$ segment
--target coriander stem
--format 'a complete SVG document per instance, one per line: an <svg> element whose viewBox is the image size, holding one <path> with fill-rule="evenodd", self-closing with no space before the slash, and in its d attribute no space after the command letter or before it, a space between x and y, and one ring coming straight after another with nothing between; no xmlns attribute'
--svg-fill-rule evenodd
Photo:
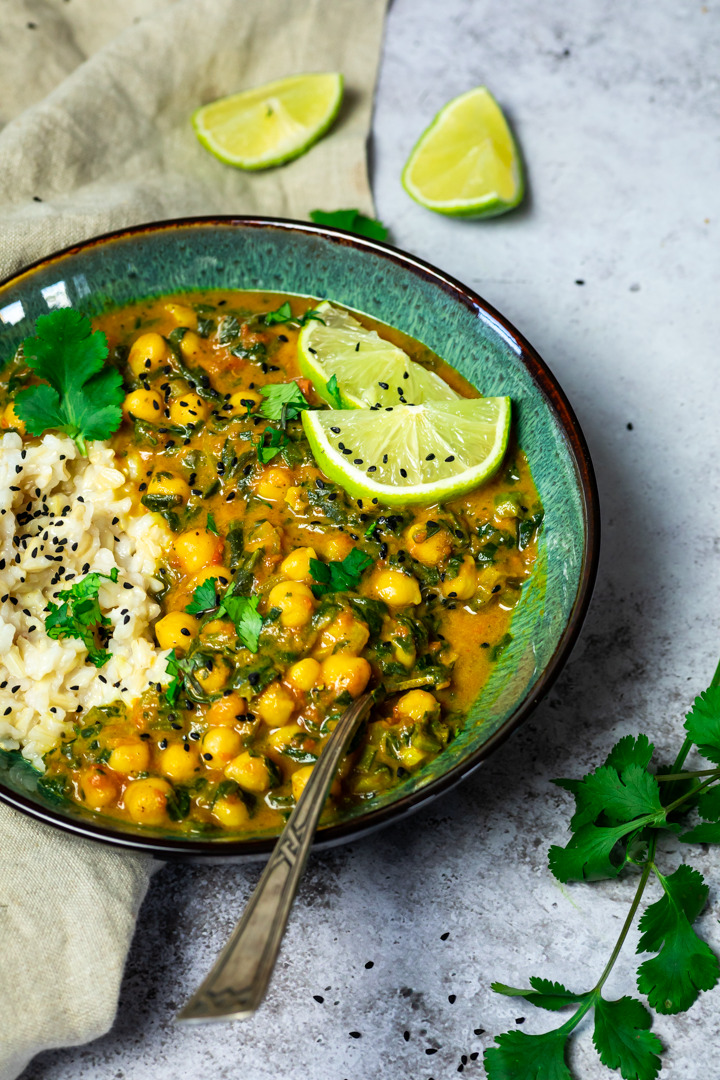
<svg viewBox="0 0 720 1080"><path fill-rule="evenodd" d="M665 807L665 815L668 815L681 804L691 798L693 798L703 790L712 784L716 778L714 774L712 777L695 787L690 791Z"/></svg>
<svg viewBox="0 0 720 1080"><path fill-rule="evenodd" d="M717 768L713 769L688 771L666 774L655 774L655 780L659 782L668 781L686 780L704 776L715 776L720 778L720 769Z"/></svg>

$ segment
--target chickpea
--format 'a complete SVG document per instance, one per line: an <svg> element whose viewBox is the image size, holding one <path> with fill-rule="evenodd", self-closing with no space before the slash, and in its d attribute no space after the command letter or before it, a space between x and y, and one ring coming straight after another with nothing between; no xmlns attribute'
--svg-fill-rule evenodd
<svg viewBox="0 0 720 1080"><path fill-rule="evenodd" d="M184 360L192 362L197 361L202 351L202 340L197 333L192 330L188 330L183 336L180 342L180 350Z"/></svg>
<svg viewBox="0 0 720 1080"><path fill-rule="evenodd" d="M206 693L214 693L222 689L225 685L230 674L230 668L226 661L221 658L216 658L213 660L208 660L205 667L196 670L194 674L196 679Z"/></svg>
<svg viewBox="0 0 720 1080"><path fill-rule="evenodd" d="M215 619L203 626L200 632L201 638L204 640L214 637L220 637L225 639L228 644L235 641L237 634L235 624L228 619Z"/></svg>
<svg viewBox="0 0 720 1080"><path fill-rule="evenodd" d="M477 572L474 560L471 555L465 555L456 577L451 579L447 578L441 583L441 593L447 598L456 598L462 600L470 599L474 594L477 587Z"/></svg>
<svg viewBox="0 0 720 1080"><path fill-rule="evenodd" d="M265 688L255 704L254 710L263 722L272 727L285 725L295 710L295 700L286 688L280 682L276 681Z"/></svg>
<svg viewBox="0 0 720 1080"><path fill-rule="evenodd" d="M154 777L150 777L133 781L125 790L123 798L125 807L134 822L152 825L159 825L165 821L166 815L167 798L172 792L172 785L165 779Z"/></svg>
<svg viewBox="0 0 720 1080"><path fill-rule="evenodd" d="M356 698L363 692L371 676L371 666L364 657L355 657L339 653L326 658L321 665L321 679L325 686L333 690L336 696L347 690L352 697Z"/></svg>
<svg viewBox="0 0 720 1080"><path fill-rule="evenodd" d="M425 566L434 567L450 554L452 550L452 543L446 528L440 528L430 536L427 536L427 522L414 522L405 531L404 536L409 552L414 558Z"/></svg>
<svg viewBox="0 0 720 1080"><path fill-rule="evenodd" d="M307 692L314 686L318 679L320 672L320 663L315 659L309 657L295 663L289 668L285 674L285 681L289 683L295 690L302 692Z"/></svg>
<svg viewBox="0 0 720 1080"><path fill-rule="evenodd" d="M196 312L191 308L185 305L172 303L168 303L164 305L166 313L174 320L176 326L182 326L194 331L197 330L198 320Z"/></svg>
<svg viewBox="0 0 720 1080"><path fill-rule="evenodd" d="M187 584L188 589L192 592L200 585L213 577L217 580L216 590L224 590L230 583L230 575L228 570L221 565L214 564L205 567L194 574Z"/></svg>
<svg viewBox="0 0 720 1080"><path fill-rule="evenodd" d="M147 743L138 740L116 746L111 752L108 762L109 767L116 772L127 774L147 771L150 761L150 750Z"/></svg>
<svg viewBox="0 0 720 1080"><path fill-rule="evenodd" d="M299 515L303 514L306 506L304 489L300 486L292 486L287 489L284 501L294 513Z"/></svg>
<svg viewBox="0 0 720 1080"><path fill-rule="evenodd" d="M191 779L199 767L198 751L188 744L180 743L174 743L161 752L159 756L159 769L166 777L175 782L181 782Z"/></svg>
<svg viewBox="0 0 720 1080"><path fill-rule="evenodd" d="M26 434L26 429L25 424L19 417L15 409L14 403L11 402L5 407L0 424L3 428L14 428L21 434Z"/></svg>
<svg viewBox="0 0 720 1080"><path fill-rule="evenodd" d="M296 724L286 724L276 729L268 736L267 743L269 747L276 751L281 751L292 742L297 735L307 736L307 732Z"/></svg>
<svg viewBox="0 0 720 1080"><path fill-rule="evenodd" d="M144 389L139 389L132 392L125 397L123 404L123 410L127 416L152 423L158 423L161 419L164 406L164 400L158 392Z"/></svg>
<svg viewBox="0 0 720 1080"><path fill-rule="evenodd" d="M245 389L236 392L230 396L228 403L232 408L232 415L246 415L248 405L252 411L262 400L262 396L254 389Z"/></svg>
<svg viewBox="0 0 720 1080"><path fill-rule="evenodd" d="M225 797L215 801L212 810L212 814L226 829L239 829L246 825L249 820L249 812L242 799Z"/></svg>
<svg viewBox="0 0 720 1080"><path fill-rule="evenodd" d="M315 656L321 659L333 652L357 656L362 652L369 638L369 629L365 623L355 618L351 611L343 611L327 626L323 629L318 642L313 651Z"/></svg>
<svg viewBox="0 0 720 1080"><path fill-rule="evenodd" d="M167 362L169 355L169 350L165 340L159 333L151 332L140 335L131 346L127 362L131 370L136 377L153 372Z"/></svg>
<svg viewBox="0 0 720 1080"><path fill-rule="evenodd" d="M289 470L279 467L270 466L263 471L257 483L256 492L259 497L270 502L281 501L284 497L286 492L292 483L292 476Z"/></svg>
<svg viewBox="0 0 720 1080"><path fill-rule="evenodd" d="M268 596L268 602L269 608L279 608L281 612L279 623L284 627L297 629L307 624L311 619L314 608L314 597L309 587L301 582L282 582L273 587Z"/></svg>
<svg viewBox="0 0 720 1080"><path fill-rule="evenodd" d="M196 636L199 626L198 620L193 616L181 611L172 611L156 622L155 627L156 638L161 649L175 649L186 650L192 640Z"/></svg>
<svg viewBox="0 0 720 1080"><path fill-rule="evenodd" d="M190 495L190 488L183 478L163 469L152 476L148 485L148 495L160 495L175 496L175 506L187 501Z"/></svg>
<svg viewBox="0 0 720 1080"><path fill-rule="evenodd" d="M280 566L280 571L286 578L300 582L308 582L312 580L310 569L310 559L318 559L315 549L311 547L299 547L285 557Z"/></svg>
<svg viewBox="0 0 720 1080"><path fill-rule="evenodd" d="M206 419L209 414L209 408L206 402L195 393L189 391L184 393L170 404L169 415L171 423L183 426L197 424Z"/></svg>
<svg viewBox="0 0 720 1080"><path fill-rule="evenodd" d="M323 545L324 550L323 553L328 560L333 561L342 561L350 552L353 548L354 544L349 535L341 532L337 532L328 536Z"/></svg>
<svg viewBox="0 0 720 1080"><path fill-rule="evenodd" d="M230 762L224 770L225 775L236 782L243 789L251 792L260 793L268 790L271 785L271 776L268 764L263 757L252 756L249 752L245 751Z"/></svg>
<svg viewBox="0 0 720 1080"><path fill-rule="evenodd" d="M207 767L216 769L225 767L232 758L236 757L242 748L242 736L232 728L227 726L211 727L206 732L202 741L202 755Z"/></svg>
<svg viewBox="0 0 720 1080"><path fill-rule="evenodd" d="M186 574L192 574L210 564L214 564L221 554L222 546L222 540L205 529L193 529L178 535L173 542L173 550L181 567Z"/></svg>
<svg viewBox="0 0 720 1080"><path fill-rule="evenodd" d="M237 722L241 720L247 711L247 702L235 692L227 692L211 706L205 716L207 723L213 727L231 727Z"/></svg>
<svg viewBox="0 0 720 1080"><path fill-rule="evenodd" d="M373 583L375 593L377 597L383 600L391 607L404 607L410 605L418 605L421 601L420 589L417 580L412 576L393 569L387 569L379 572L375 577Z"/></svg>
<svg viewBox="0 0 720 1080"><path fill-rule="evenodd" d="M440 708L439 704L432 694L422 689L415 689L406 693L397 702L394 709L395 716L402 720L412 720L418 722L422 720L428 715L437 714Z"/></svg>
<svg viewBox="0 0 720 1080"><path fill-rule="evenodd" d="M292 795L297 803L309 779L314 767L313 765L299 767L292 775L291 782ZM334 797L338 797L342 791L340 777L336 775L332 783L330 790L330 795Z"/></svg>
<svg viewBox="0 0 720 1080"><path fill-rule="evenodd" d="M114 801L118 793L118 788L114 779L102 768L90 767L81 775L81 788L87 805L92 809L99 809Z"/></svg>

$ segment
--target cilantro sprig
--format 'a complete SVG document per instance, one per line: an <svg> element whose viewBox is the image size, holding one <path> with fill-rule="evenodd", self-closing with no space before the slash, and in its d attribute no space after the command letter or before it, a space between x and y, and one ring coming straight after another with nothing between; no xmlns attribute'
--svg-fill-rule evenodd
<svg viewBox="0 0 720 1080"><path fill-rule="evenodd" d="M45 619L45 630L51 639L74 638L83 641L88 653L88 660L99 669L111 658L110 652L97 646L96 636L97 628L111 626L111 621L101 612L98 596L103 579L116 582L118 578L118 569L113 567L109 575L94 571L80 581L73 584L70 589L57 591L56 596L62 603L49 602L47 609L49 613Z"/></svg>
<svg viewBox="0 0 720 1080"><path fill-rule="evenodd" d="M621 951L649 884L655 881L661 896L646 907L639 921L638 955L652 954L637 969L637 989L656 1013L673 1014L690 1009L701 993L714 988L720 977L720 961L693 926L706 904L709 891L700 872L683 862L670 873L659 866L658 852L669 833L684 843L720 843L720 665L709 688L696 698L684 724L687 736L671 768L652 767L654 747L646 735L626 736L613 747L604 764L579 780L565 779L555 782L574 796L576 808L570 822L571 835L566 845L550 847L549 867L559 881L611 879L635 874L638 878L635 893L615 947L599 979L591 989L577 993L556 982L531 976L528 988L519 989L495 982L491 987L500 994L523 998L536 1007L552 1011L574 1008L573 1014L560 1026L539 1036L513 1030L499 1035L483 1056L488 1080L573 1080L566 1059L568 1039L589 1011L594 1013L593 1043L603 1065L619 1071L624 1080L655 1080L660 1070L662 1045L651 1029L652 1013L640 1000L629 996L609 1001L602 991ZM711 769L683 770L692 748L717 766ZM704 820L684 832L684 819L690 811Z"/></svg>
<svg viewBox="0 0 720 1080"><path fill-rule="evenodd" d="M362 214L356 209L344 209L330 212L321 210L311 211L309 216L314 223L343 229L374 240L385 241L388 235L388 230L380 221Z"/></svg>
<svg viewBox="0 0 720 1080"><path fill-rule="evenodd" d="M22 346L24 359L31 371L45 382L20 390L15 397L15 411L31 435L38 436L49 430L59 430L73 438L82 456L87 456L87 441L108 439L118 428L122 420L121 405L124 397L120 373L112 367L103 367L108 354L107 338L101 331L94 331L88 317L73 309L59 309L38 318L35 326L36 336L26 338Z"/></svg>
<svg viewBox="0 0 720 1080"><path fill-rule="evenodd" d="M225 614L233 622L239 639L250 652L257 653L259 645L259 637L264 621L258 610L260 596L248 597L233 595L228 591L220 600L217 594L217 578L209 578L195 589L190 603L184 608L189 614L211 616L213 620L221 619Z"/></svg>
<svg viewBox="0 0 720 1080"><path fill-rule="evenodd" d="M301 315L293 315L289 301L285 301L279 308L273 311L267 312L260 316L261 321L268 326L279 324L295 323L299 326L304 326L308 322L312 320L318 321L324 324L325 320L315 310L311 308L307 310Z"/></svg>
<svg viewBox="0 0 720 1080"><path fill-rule="evenodd" d="M355 547L342 561L333 560L326 563L316 559L311 558L309 562L310 572L316 584L311 586L314 597L319 598L329 593L354 589L359 585L363 573L374 562L371 557Z"/></svg>
<svg viewBox="0 0 720 1080"><path fill-rule="evenodd" d="M271 421L280 421L283 427L286 421L296 419L304 411L310 408L310 405L296 382L292 381L285 383L268 384L260 387L260 392L264 399L257 410L259 415Z"/></svg>

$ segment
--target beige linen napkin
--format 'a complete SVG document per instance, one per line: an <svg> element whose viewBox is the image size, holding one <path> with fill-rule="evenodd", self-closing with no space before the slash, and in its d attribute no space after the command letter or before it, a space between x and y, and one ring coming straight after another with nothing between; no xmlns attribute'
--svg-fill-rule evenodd
<svg viewBox="0 0 720 1080"><path fill-rule="evenodd" d="M3 0L0 27L0 279L52 250L111 229L160 218L212 213L259 214L305 218L310 209L353 207L372 214L365 155L386 0L71 0ZM79 1044L102 1035L112 1025L125 958L153 865L150 860L71 837L34 822L0 804L0 1080L12 1080L41 1049ZM292 164L266 173L241 173L214 160L196 141L189 124L190 111L209 100L286 75L305 71L342 71L346 80L345 103L331 134Z"/></svg>

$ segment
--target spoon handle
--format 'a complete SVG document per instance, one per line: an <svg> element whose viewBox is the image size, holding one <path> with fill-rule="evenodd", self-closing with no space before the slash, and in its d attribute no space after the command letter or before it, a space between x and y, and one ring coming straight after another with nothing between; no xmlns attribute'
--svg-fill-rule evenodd
<svg viewBox="0 0 720 1080"><path fill-rule="evenodd" d="M251 1016L262 1002L272 975L292 904L305 866L316 828L338 765L371 702L371 694L365 694L353 703L342 715L312 771L303 791L282 832L241 919L205 980L177 1015L177 1021L199 1023L219 1020L242 1019Z"/></svg>

